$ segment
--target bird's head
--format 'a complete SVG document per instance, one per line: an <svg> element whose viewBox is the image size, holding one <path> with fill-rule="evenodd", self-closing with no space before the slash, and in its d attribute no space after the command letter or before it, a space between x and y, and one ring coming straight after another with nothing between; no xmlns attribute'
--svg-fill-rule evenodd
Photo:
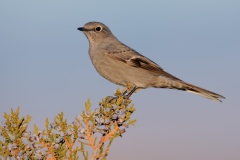
<svg viewBox="0 0 240 160"><path fill-rule="evenodd" d="M91 43L95 42L99 42L106 38L110 37L114 37L114 36L110 30L107 26L100 22L90 22L86 23L83 27L79 27L78 30L81 31L85 34L89 41Z"/></svg>

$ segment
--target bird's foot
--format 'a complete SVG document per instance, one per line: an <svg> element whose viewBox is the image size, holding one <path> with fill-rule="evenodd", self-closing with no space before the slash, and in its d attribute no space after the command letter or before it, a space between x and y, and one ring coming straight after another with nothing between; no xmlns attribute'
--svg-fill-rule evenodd
<svg viewBox="0 0 240 160"><path fill-rule="evenodd" d="M137 87L134 86L133 88L129 88L128 84L127 87L124 91L120 92L122 91L118 90L117 91L115 94L115 97L111 96L108 96L106 100L110 103L115 103L118 98L122 96L124 98L122 99L128 100L132 94L136 91Z"/></svg>
<svg viewBox="0 0 240 160"><path fill-rule="evenodd" d="M127 84L126 85L126 90L124 91L122 95L125 99L129 99L132 94L137 90L137 87L133 85Z"/></svg>

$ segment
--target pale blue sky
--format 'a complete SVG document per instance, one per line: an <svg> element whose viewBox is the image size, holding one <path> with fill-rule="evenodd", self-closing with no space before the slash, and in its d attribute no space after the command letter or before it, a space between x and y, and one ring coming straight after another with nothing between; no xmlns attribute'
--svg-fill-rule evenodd
<svg viewBox="0 0 240 160"><path fill-rule="evenodd" d="M16 108L20 105L22 115L28 114L33 115L32 126L34 122L41 127L46 117L53 118L53 116L63 111L70 123L76 115L82 111L86 100L91 97L94 109L104 96L111 95L119 87L107 81L98 74L92 65L88 55L88 42L86 37L76 29L90 21L100 21L109 26L112 31L120 40L154 61L170 73L186 81L221 94L227 98L222 104L185 92L162 89L153 89L141 90L131 97L137 109L133 116L138 120L135 127L129 128L124 136L115 142L110 150L109 159L119 160L124 159L140 160L151 159L178 160L240 160L240 154L240 90L240 0L194 0L136 1L75 1L44 0L38 1L4 1L0 2L0 119L3 120L3 112L9 112L11 107Z"/></svg>

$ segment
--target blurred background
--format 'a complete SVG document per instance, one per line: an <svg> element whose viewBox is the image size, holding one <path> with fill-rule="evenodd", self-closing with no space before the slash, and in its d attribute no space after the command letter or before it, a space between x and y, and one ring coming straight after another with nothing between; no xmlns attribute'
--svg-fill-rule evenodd
<svg viewBox="0 0 240 160"><path fill-rule="evenodd" d="M163 89L148 89L139 91L131 97L137 109L133 118L137 119L136 127L130 127L122 138L117 139L113 144L110 150L109 159L119 160L126 159L138 160L153 159L176 160L240 160L240 154L240 54L240 1L236 0L184 0L180 1L176 0L129 1L125 0L119 1L84 1L76 0L70 1L48 0L34 1L27 0L23 1L0 1L0 122L4 121L3 112L10 112L10 108L21 107L21 115L32 115L31 129L35 122L40 128L44 126L44 121L47 117L52 121L54 116L63 111L69 123L73 121L75 116L84 109L84 103L90 97L93 109L98 107L98 103L103 98L114 93L118 86L107 81L96 72L90 60L88 53L88 42L83 33L79 32L77 28L90 21L98 21L106 23L119 40L156 62L168 72L183 80L223 95L227 98L221 104L186 92Z"/></svg>

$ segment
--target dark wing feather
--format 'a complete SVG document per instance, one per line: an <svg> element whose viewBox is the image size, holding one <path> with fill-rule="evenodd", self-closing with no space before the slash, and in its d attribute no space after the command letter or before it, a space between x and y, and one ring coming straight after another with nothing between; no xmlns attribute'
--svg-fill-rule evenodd
<svg viewBox="0 0 240 160"><path fill-rule="evenodd" d="M127 50L115 52L108 52L107 55L112 58L116 60L120 61L132 67L135 67L150 71L151 72L158 74L160 75L158 76L164 76L168 78L170 78L176 80L181 80L174 76L164 71L159 65L147 58L142 55L131 49L129 49Z"/></svg>

